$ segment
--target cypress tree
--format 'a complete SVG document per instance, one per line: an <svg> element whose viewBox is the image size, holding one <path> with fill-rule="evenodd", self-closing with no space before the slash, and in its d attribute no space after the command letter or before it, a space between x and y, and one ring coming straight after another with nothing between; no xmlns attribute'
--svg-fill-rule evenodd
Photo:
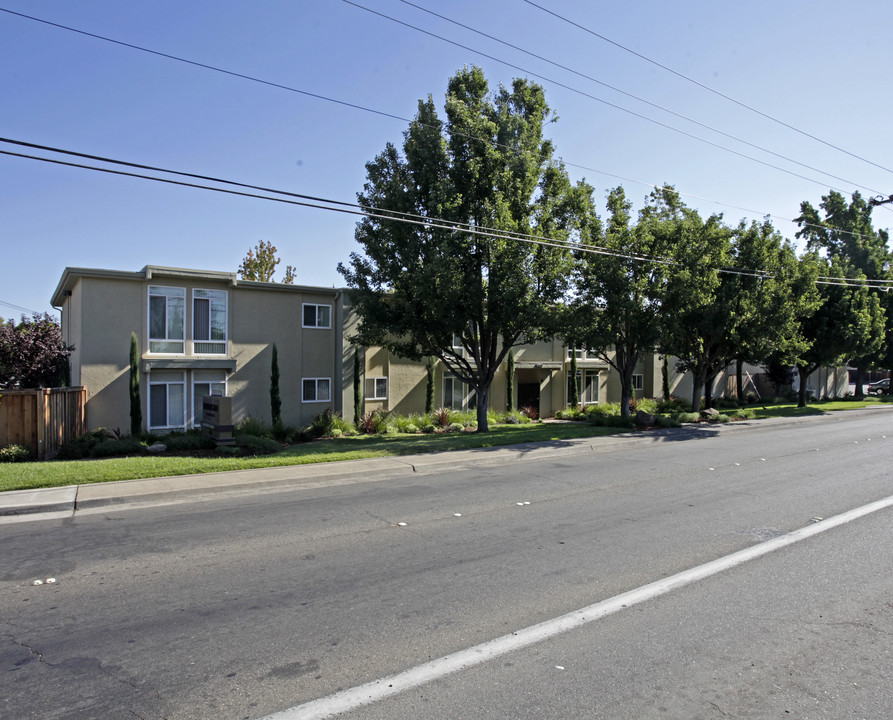
<svg viewBox="0 0 893 720"><path fill-rule="evenodd" d="M141 432L142 421L140 391L139 360L140 357L138 339L135 333L132 333L130 344L130 373L129 388L131 425L130 432L131 436L138 436Z"/></svg>
<svg viewBox="0 0 893 720"><path fill-rule="evenodd" d="M577 374L578 370L577 366L576 349L575 347L573 350L571 362L571 375L572 391L571 396L572 406L575 410L579 405L579 387L577 379Z"/></svg>
<svg viewBox="0 0 893 720"><path fill-rule="evenodd" d="M277 427L281 425L281 400L279 384L279 380L280 376L278 364L278 351L275 342L272 348L270 391L271 413L273 426Z"/></svg>
<svg viewBox="0 0 893 720"><path fill-rule="evenodd" d="M354 355L353 380L354 421L354 425L358 427L363 414L363 398L361 384L360 353L360 349L356 347Z"/></svg>
<svg viewBox="0 0 893 720"><path fill-rule="evenodd" d="M425 411L427 415L434 411L435 399L435 357L429 355L426 366L427 377L426 390L426 398Z"/></svg>
<svg viewBox="0 0 893 720"><path fill-rule="evenodd" d="M507 357L507 388L506 392L507 404L506 403L507 411L512 412L515 410L514 388L515 378L515 363L513 350L510 350Z"/></svg>

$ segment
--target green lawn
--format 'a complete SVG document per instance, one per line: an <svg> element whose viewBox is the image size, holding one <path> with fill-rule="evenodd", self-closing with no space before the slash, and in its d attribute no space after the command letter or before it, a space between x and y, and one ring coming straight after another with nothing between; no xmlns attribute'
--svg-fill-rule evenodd
<svg viewBox="0 0 893 720"><path fill-rule="evenodd" d="M545 423L522 425L495 425L487 435L472 432L429 435L356 436L292 445L275 454L248 458L147 456L73 461L60 461L0 464L0 491L49 487L123 480L338 461L486 447L582 437L603 436L627 431L622 429L594 426L587 423ZM753 418L790 417L820 414L831 411L858 409L885 401L872 398L861 401L830 401L814 403L806 408L797 408L795 404L750 406Z"/></svg>
<svg viewBox="0 0 893 720"><path fill-rule="evenodd" d="M248 458L144 456L90 460L0 464L0 491L37 488L202 473L349 460L486 447L611 434L623 431L616 428L597 427L584 423L545 423L541 424L492 426L489 433L480 435L472 432L429 435L354 436L292 445L275 454Z"/></svg>

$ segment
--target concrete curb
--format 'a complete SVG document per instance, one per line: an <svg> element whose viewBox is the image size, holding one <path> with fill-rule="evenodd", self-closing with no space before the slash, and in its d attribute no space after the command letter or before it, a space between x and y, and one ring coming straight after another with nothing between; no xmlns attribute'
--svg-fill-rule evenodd
<svg viewBox="0 0 893 720"><path fill-rule="evenodd" d="M372 482L453 468L497 466L561 456L608 452L619 446L645 445L657 442L704 439L727 433L794 425L830 417L824 414L793 418L776 418L716 425L691 424L679 428L650 430L646 432L599 436L403 456L176 476L6 492L0 493L0 517L17 517L47 513L73 513L83 510L130 504L151 504L163 501L185 501L203 499L222 494L293 488L309 489L359 482Z"/></svg>

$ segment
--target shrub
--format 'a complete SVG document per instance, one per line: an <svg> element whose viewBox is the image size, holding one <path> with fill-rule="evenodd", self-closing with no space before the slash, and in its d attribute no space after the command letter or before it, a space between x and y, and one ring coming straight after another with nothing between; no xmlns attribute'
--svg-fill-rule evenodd
<svg viewBox="0 0 893 720"><path fill-rule="evenodd" d="M332 436L332 432L335 427L335 417L341 415L330 408L326 408L325 410L315 416L312 420L310 425L307 430L309 435L316 438Z"/></svg>
<svg viewBox="0 0 893 720"><path fill-rule="evenodd" d="M460 423L451 423L446 429L447 432L464 432L465 426Z"/></svg>
<svg viewBox="0 0 893 720"><path fill-rule="evenodd" d="M236 437L236 446L242 449L243 454L250 455L257 455L272 454L278 452L282 449L281 444L268 437L259 436L243 433Z"/></svg>
<svg viewBox="0 0 893 720"><path fill-rule="evenodd" d="M732 417L726 414L720 414L712 417L712 422L719 423L727 423L731 421Z"/></svg>
<svg viewBox="0 0 893 720"><path fill-rule="evenodd" d="M175 451L183 451L206 450L215 448L215 444L212 438L196 428L185 432L173 432L164 437L159 440L167 446L168 450Z"/></svg>
<svg viewBox="0 0 893 720"><path fill-rule="evenodd" d="M16 444L12 444L8 446L0 449L0 463L7 463L26 462L32 460L32 454L29 448Z"/></svg>
<svg viewBox="0 0 893 720"><path fill-rule="evenodd" d="M91 448L90 456L95 458L127 455L142 454L146 452L146 447L140 440L130 437L103 440Z"/></svg>
<svg viewBox="0 0 893 720"><path fill-rule="evenodd" d="M714 400L714 406L718 409L736 409L740 406L736 399L730 398L722 397Z"/></svg>
<svg viewBox="0 0 893 720"><path fill-rule="evenodd" d="M679 412L672 416L677 422L682 423L687 423L698 422L700 418L700 414L693 412Z"/></svg>
<svg viewBox="0 0 893 720"><path fill-rule="evenodd" d="M271 429L271 436L276 440L280 442L288 442L294 435L297 429L297 428L285 424L281 422L274 423Z"/></svg>
<svg viewBox="0 0 893 720"><path fill-rule="evenodd" d="M234 432L234 436L247 435L257 437L263 437L270 438L272 434L270 429L264 422L249 415L244 418L235 425Z"/></svg>
<svg viewBox="0 0 893 720"><path fill-rule="evenodd" d="M420 432L427 434L431 434L435 433L437 429L434 425L429 423L430 424L423 425Z"/></svg>
<svg viewBox="0 0 893 720"><path fill-rule="evenodd" d="M676 428L681 427L681 423L675 418L665 415L654 415L655 422L655 426L662 428Z"/></svg>
<svg viewBox="0 0 893 720"><path fill-rule="evenodd" d="M448 427L451 421L450 416L451 411L442 407L432 412L431 416L433 424L441 428L445 428Z"/></svg>
<svg viewBox="0 0 893 720"><path fill-rule="evenodd" d="M221 445L216 448L216 452L221 455L226 456L238 456L242 455L242 448L232 445Z"/></svg>
<svg viewBox="0 0 893 720"><path fill-rule="evenodd" d="M399 431L408 434L417 434L420 432L419 427L412 423L408 424Z"/></svg>
<svg viewBox="0 0 893 720"><path fill-rule="evenodd" d="M690 403L672 395L670 398L659 401L656 406L657 413L663 413L690 412L691 408Z"/></svg>
<svg viewBox="0 0 893 720"><path fill-rule="evenodd" d="M120 433L116 433L102 427L100 427L76 438L70 442L63 445L59 450L56 456L57 460L76 460L95 456L93 452L96 446L105 441L115 439L120 436Z"/></svg>
<svg viewBox="0 0 893 720"><path fill-rule="evenodd" d="M372 413L366 413L361 417L357 428L360 433L365 434L376 434L376 424L377 426L375 415Z"/></svg>
<svg viewBox="0 0 893 720"><path fill-rule="evenodd" d="M536 421L539 417L539 413L538 409L532 406L525 406L520 408L520 412L527 417L532 421Z"/></svg>
<svg viewBox="0 0 893 720"><path fill-rule="evenodd" d="M393 424L395 424L399 432L411 434L419 432L419 426L425 423L425 419L417 414L412 414L409 416L395 416L393 419Z"/></svg>

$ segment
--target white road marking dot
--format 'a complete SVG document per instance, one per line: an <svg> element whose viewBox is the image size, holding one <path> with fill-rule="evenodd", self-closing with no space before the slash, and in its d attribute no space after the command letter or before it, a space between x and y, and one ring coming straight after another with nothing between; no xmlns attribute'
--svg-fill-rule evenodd
<svg viewBox="0 0 893 720"><path fill-rule="evenodd" d="M423 685L445 676L477 665L554 637L635 605L668 593L870 514L893 506L893 495L830 518L819 524L814 524L758 544L583 608L431 661L399 673L336 693L265 717L260 720L321 720L341 714Z"/></svg>

